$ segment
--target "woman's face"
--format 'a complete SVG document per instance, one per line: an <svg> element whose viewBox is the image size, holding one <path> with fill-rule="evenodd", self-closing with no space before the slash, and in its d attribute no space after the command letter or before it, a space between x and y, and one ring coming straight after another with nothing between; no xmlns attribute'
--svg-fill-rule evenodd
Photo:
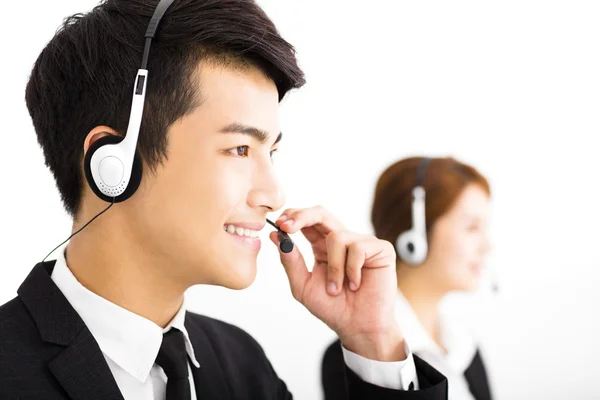
<svg viewBox="0 0 600 400"><path fill-rule="evenodd" d="M484 259L490 248L487 232L490 202L488 195L479 184L469 184L463 191L451 209L439 218L433 225L429 242L429 255L425 263L429 264L427 270L442 291L472 291L477 289L480 280Z"/></svg>

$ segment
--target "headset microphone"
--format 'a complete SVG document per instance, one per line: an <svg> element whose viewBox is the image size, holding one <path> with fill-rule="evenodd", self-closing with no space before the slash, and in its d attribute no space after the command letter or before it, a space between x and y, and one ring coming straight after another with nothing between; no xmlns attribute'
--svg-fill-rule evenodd
<svg viewBox="0 0 600 400"><path fill-rule="evenodd" d="M497 282L495 281L493 281L491 285L491 289L494 294L497 294L499 291L499 286Z"/></svg>
<svg viewBox="0 0 600 400"><path fill-rule="evenodd" d="M493 294L498 294L499 290L500 290L499 285L498 279L496 275L493 267L492 267L489 272L490 278L489 276L490 288Z"/></svg>
<svg viewBox="0 0 600 400"><path fill-rule="evenodd" d="M268 219L266 219L267 222L275 228L278 232L278 238L280 245L279 244L280 250L284 253L289 253L293 250L294 244L292 240L286 232L284 232L277 226L273 222Z"/></svg>

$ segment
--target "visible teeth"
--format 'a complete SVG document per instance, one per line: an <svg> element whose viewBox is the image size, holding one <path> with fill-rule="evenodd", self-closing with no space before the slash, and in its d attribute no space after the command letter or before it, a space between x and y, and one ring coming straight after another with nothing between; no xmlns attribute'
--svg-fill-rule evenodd
<svg viewBox="0 0 600 400"><path fill-rule="evenodd" d="M237 227L233 225L225 225L224 228L225 231L231 234L235 234L241 236L256 238L259 236L259 231L253 230L247 228Z"/></svg>

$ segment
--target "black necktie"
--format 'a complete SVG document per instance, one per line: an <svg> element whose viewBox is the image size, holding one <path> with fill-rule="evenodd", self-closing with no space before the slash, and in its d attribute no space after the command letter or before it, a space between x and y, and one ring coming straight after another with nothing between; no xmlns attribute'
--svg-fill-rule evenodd
<svg viewBox="0 0 600 400"><path fill-rule="evenodd" d="M191 400L190 386L188 376L188 364L186 347L183 333L177 329L173 328L163 335L163 340L155 363L162 367L167 377L166 400Z"/></svg>

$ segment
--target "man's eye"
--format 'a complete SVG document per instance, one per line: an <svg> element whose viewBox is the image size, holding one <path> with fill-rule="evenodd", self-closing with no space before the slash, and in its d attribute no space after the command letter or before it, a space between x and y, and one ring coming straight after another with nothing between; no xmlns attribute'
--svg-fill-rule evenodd
<svg viewBox="0 0 600 400"><path fill-rule="evenodd" d="M229 152L233 155L240 157L246 157L248 156L249 146L245 145L243 146L239 146L233 149L229 150Z"/></svg>

